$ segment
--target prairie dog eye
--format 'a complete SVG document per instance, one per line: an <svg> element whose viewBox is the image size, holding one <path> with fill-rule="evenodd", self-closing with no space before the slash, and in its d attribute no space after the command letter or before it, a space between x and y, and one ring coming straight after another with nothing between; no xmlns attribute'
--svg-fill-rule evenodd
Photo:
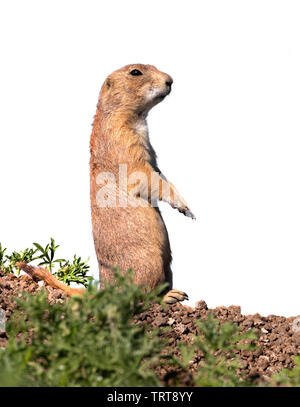
<svg viewBox="0 0 300 407"><path fill-rule="evenodd" d="M135 69L131 71L130 74L130 75L135 76L139 76L143 75L143 73L137 69Z"/></svg>

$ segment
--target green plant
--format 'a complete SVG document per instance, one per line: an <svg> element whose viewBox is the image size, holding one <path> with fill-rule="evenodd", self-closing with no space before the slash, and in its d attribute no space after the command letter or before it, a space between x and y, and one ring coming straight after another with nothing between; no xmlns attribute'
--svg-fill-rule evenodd
<svg viewBox="0 0 300 407"><path fill-rule="evenodd" d="M20 271L16 264L18 262L25 262L29 263L34 260L38 258L33 256L36 252L36 250L27 248L23 251L18 252L14 251L11 255L6 256L6 257L9 262L9 264L5 267L4 268L5 271L11 273L15 271L16 274L19 275Z"/></svg>
<svg viewBox="0 0 300 407"><path fill-rule="evenodd" d="M203 359L198 370L193 379L196 386L205 387L213 387L242 386L249 385L241 375L237 375L236 370L242 366L235 354L236 349L243 349L254 350L255 348L252 343L256 336L253 331L249 331L243 334L241 334L237 325L230 322L226 322L221 325L219 320L215 319L213 314L209 314L207 319L197 323L199 330L199 335L194 336L192 344L183 344L179 345L182 358L176 360L177 364L183 369L188 370L190 362L195 356L196 352L200 352Z"/></svg>
<svg viewBox="0 0 300 407"><path fill-rule="evenodd" d="M294 356L294 360L295 366L293 369L289 369L283 368L279 373L272 376L271 380L271 384L279 386L298 387L300 387L300 356Z"/></svg>
<svg viewBox="0 0 300 407"><path fill-rule="evenodd" d="M11 255L5 255L7 248L3 249L0 242L0 269L6 273L14 273L19 276L20 271L16 264L16 263L21 262L29 263L36 260L43 260L38 263L39 266L43 266L53 273L60 280L69 285L72 282L83 285L87 287L89 283L93 278L87 275L89 269L88 260L84 261L75 254L72 262L62 258L55 258L57 250L60 246L56 245L55 241L52 237L49 244L44 247L38 243L33 243L34 248L26 248L25 250L18 252L14 251Z"/></svg>
<svg viewBox="0 0 300 407"><path fill-rule="evenodd" d="M2 248L2 244L0 242L0 270L4 270L5 268L6 260L5 256L4 256L7 249L6 248Z"/></svg>
<svg viewBox="0 0 300 407"><path fill-rule="evenodd" d="M82 261L81 258L74 255L73 264L68 261L60 262L60 266L58 271L54 273L57 278L65 283L69 285L72 281L81 284L82 284L87 288L88 284L93 278L86 275L89 270L89 265L86 263L90 260Z"/></svg>
<svg viewBox="0 0 300 407"><path fill-rule="evenodd" d="M125 276L116 271L115 276L116 283L106 285L106 289L98 291L93 283L87 288L82 296L76 296L62 303L48 305L47 294L43 289L38 295L25 295L21 298L17 298L18 307L7 325L9 340L5 350L0 351L0 385L5 386L157 386L159 382L152 368L160 364L163 343L154 332L151 339L143 326L131 324L133 315L144 311L155 298L161 287L153 293L145 293L142 288L133 284L133 275L130 270Z"/></svg>
<svg viewBox="0 0 300 407"><path fill-rule="evenodd" d="M34 245L40 253L40 255L36 258L38 259L42 259L43 261L39 263L39 266L45 266L51 273L55 264L56 263L60 263L65 261L65 259L56 259L54 260L56 250L59 248L59 245L56 245L54 240L52 237L50 240L50 244L47 244L44 249L39 243L33 243Z"/></svg>

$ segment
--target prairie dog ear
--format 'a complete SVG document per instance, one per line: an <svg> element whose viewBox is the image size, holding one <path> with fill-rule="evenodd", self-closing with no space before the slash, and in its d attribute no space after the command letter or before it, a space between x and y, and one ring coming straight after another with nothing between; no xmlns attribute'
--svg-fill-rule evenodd
<svg viewBox="0 0 300 407"><path fill-rule="evenodd" d="M113 83L110 77L108 77L105 82L105 85L107 89L111 88L113 84Z"/></svg>

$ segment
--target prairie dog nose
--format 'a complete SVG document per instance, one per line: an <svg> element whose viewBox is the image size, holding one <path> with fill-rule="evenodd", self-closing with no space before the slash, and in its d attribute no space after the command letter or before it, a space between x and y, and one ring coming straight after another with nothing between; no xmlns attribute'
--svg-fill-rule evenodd
<svg viewBox="0 0 300 407"><path fill-rule="evenodd" d="M167 86L167 87L171 88L173 81L172 77L168 76L168 77L165 82Z"/></svg>

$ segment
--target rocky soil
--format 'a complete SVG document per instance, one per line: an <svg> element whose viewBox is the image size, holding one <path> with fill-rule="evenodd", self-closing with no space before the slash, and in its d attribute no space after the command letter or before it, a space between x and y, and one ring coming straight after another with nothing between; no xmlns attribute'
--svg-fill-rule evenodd
<svg viewBox="0 0 300 407"><path fill-rule="evenodd" d="M242 361L244 365L244 372L259 382L269 381L269 377L283 368L293 368L293 355L300 355L300 329L297 333L293 327L294 317L287 318L273 315L263 316L259 314L249 315L242 315L240 306L218 307L210 310L203 299L197 303L194 309L179 304L170 306L164 309L158 304L153 305L150 309L134 318L134 323L146 323L149 329L159 327L171 327L161 335L167 340L168 351L172 350L175 356L179 356L178 343L191 341L192 337L198 331L194 321L205 318L210 311L222 322L231 321L239 325L243 333L252 328L258 335L257 345L258 349L254 351L237 350L237 355ZM35 293L40 289L40 285L32 280L32 278L26 275L19 277L12 275L5 275L0 273L0 307L5 311L7 320L16 306L14 297L25 291ZM179 379L182 385L190 385L191 373L197 369L202 355L198 355L193 360L190 366L190 372L181 372L179 368L169 367L161 367L157 372L165 385L174 385L175 381ZM64 301L65 295L62 291L46 286L49 293L48 299L50 303ZM0 347L5 347L8 338L5 332L0 333Z"/></svg>

